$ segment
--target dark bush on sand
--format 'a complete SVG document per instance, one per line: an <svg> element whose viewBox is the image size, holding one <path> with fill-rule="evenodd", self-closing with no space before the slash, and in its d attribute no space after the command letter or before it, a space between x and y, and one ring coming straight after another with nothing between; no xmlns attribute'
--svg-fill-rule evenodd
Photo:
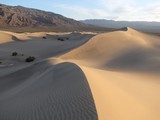
<svg viewBox="0 0 160 120"><path fill-rule="evenodd" d="M12 55L13 56L17 56L19 54L17 52L13 52Z"/></svg>
<svg viewBox="0 0 160 120"><path fill-rule="evenodd" d="M128 28L127 27L123 27L119 30L124 31L128 31Z"/></svg>
<svg viewBox="0 0 160 120"><path fill-rule="evenodd" d="M64 39L62 38L58 38L59 41L64 41Z"/></svg>
<svg viewBox="0 0 160 120"><path fill-rule="evenodd" d="M28 56L30 57L26 58L25 62L33 62L36 58L32 56Z"/></svg>
<svg viewBox="0 0 160 120"><path fill-rule="evenodd" d="M47 39L44 35L43 39Z"/></svg>

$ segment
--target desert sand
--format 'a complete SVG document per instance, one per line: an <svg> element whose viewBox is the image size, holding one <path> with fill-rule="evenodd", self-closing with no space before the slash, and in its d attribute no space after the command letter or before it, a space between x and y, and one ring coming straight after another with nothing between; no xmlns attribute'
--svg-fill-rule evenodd
<svg viewBox="0 0 160 120"><path fill-rule="evenodd" d="M117 31L105 33L76 33L49 33L45 32L33 33L16 33L0 31L0 63L0 120L159 120L160 118L160 73L160 37L143 33L130 28L128 28L128 31ZM35 56L36 60L30 63L26 63L25 60L27 56ZM11 56L14 51L18 52L18 56ZM60 37L64 41L58 40Z"/></svg>

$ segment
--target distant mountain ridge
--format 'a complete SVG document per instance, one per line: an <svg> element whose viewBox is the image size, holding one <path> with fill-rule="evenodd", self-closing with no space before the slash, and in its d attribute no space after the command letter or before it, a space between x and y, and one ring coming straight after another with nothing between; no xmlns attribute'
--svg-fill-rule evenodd
<svg viewBox="0 0 160 120"><path fill-rule="evenodd" d="M92 25L88 25L80 21L75 20L52 12L49 12L32 8L28 8L21 6L10 6L2 4L0 4L0 30L16 32L45 32L61 32L80 31L111 31L115 30L113 28L99 27Z"/></svg>
<svg viewBox="0 0 160 120"><path fill-rule="evenodd" d="M136 21L116 21L112 20L98 19L89 19L87 20L82 20L81 22L85 23L86 24L94 25L104 27L115 28L117 29L123 27L129 27L139 30L146 32L151 32L149 31L156 32L160 32L160 22L152 22Z"/></svg>
<svg viewBox="0 0 160 120"><path fill-rule="evenodd" d="M1 4L0 5L0 26L18 26L22 27L27 26L80 26L84 25L84 24L78 21L68 18L65 17L61 15L50 12L48 12L40 10L28 8L20 6L9 6Z"/></svg>

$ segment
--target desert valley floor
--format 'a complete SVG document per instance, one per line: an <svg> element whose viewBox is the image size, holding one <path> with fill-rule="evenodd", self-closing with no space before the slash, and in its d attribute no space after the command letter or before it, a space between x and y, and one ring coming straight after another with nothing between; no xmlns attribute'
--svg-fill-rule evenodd
<svg viewBox="0 0 160 120"><path fill-rule="evenodd" d="M81 32L65 33L42 32L32 33L17 33L2 31L0 31L0 120L160 120L160 36L142 33L128 27L128 31L116 31L104 33ZM30 56L34 56L36 59L32 62L25 62L25 59ZM12 57L12 52L16 52L19 54Z"/></svg>

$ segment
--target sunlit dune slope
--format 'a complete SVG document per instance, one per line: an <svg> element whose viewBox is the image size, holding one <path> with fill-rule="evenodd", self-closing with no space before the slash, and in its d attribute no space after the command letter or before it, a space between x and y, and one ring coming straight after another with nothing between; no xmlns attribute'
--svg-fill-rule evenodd
<svg viewBox="0 0 160 120"><path fill-rule="evenodd" d="M87 43L80 47L62 56L61 58L71 60L75 60L80 63L84 65L100 68L107 69L115 69L120 70L118 69L130 70L128 69L137 70L156 70L160 68L160 62L159 64L160 56L159 47L160 43L159 41L159 37L155 36L148 35L134 30L128 27L128 31L117 31L108 33L100 34L94 37L87 42Z"/></svg>
<svg viewBox="0 0 160 120"><path fill-rule="evenodd" d="M159 115L160 107L160 95L159 97L160 91L160 75L158 74L142 73L134 73L120 72L109 71L92 68L81 66L82 69L86 76L90 86L95 102L99 118L99 120L108 120L106 119L113 120L159 120L160 118L160 113Z"/></svg>
<svg viewBox="0 0 160 120"><path fill-rule="evenodd" d="M160 90L160 77L159 73L160 67L160 48L159 50L160 41L159 37L145 34L132 29L128 27L128 31L117 31L109 33L100 34L90 39L87 43L72 51L61 56L60 58L65 61L73 62L80 66L85 74L90 86L94 98L99 120L160 120L159 110L160 112L160 96L159 98Z"/></svg>
<svg viewBox="0 0 160 120"><path fill-rule="evenodd" d="M19 39L17 37L11 34L9 33L11 32L8 32L0 31L0 44L8 42L17 41Z"/></svg>

